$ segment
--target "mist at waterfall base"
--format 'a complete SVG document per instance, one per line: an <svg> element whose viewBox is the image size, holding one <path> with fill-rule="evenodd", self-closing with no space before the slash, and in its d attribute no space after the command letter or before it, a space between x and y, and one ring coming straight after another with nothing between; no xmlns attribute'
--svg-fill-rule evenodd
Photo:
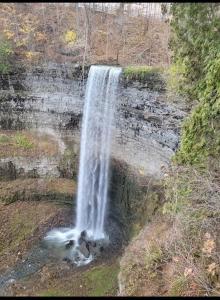
<svg viewBox="0 0 220 300"><path fill-rule="evenodd" d="M78 266L88 264L98 255L97 251L87 251L87 256L82 250L80 246L83 240L87 241L86 246L88 250L88 245L93 246L93 250L98 246L100 250L108 244L109 239L104 229L108 194L109 156L110 158L111 136L111 127L113 122L114 116L118 82L121 71L119 67L101 66L91 66L88 77L83 114L81 139L80 158L77 198L76 223L75 228L59 228L51 230L44 239L48 247L54 250L61 256L67 258L72 261Z"/></svg>

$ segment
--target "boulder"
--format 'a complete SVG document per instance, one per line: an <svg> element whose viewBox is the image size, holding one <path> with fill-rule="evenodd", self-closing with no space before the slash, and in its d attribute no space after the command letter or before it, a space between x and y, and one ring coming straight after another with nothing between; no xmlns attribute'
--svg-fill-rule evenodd
<svg viewBox="0 0 220 300"><path fill-rule="evenodd" d="M75 243L75 241L73 240L69 240L65 245L66 250L67 249L71 249L70 248L74 247Z"/></svg>
<svg viewBox="0 0 220 300"><path fill-rule="evenodd" d="M90 255L90 251L88 245L84 240L80 245L79 248L79 250L87 259Z"/></svg>

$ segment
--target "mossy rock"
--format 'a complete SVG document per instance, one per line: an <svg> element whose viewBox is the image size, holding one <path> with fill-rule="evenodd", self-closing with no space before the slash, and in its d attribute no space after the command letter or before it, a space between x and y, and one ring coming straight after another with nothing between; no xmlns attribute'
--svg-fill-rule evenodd
<svg viewBox="0 0 220 300"><path fill-rule="evenodd" d="M110 213L111 217L117 219L115 220L120 220L120 226L124 229L125 233L129 238L137 232L138 228L140 228L147 222L151 220L159 207L163 197L163 190L162 186L159 182L151 180L149 178L139 175L126 164L112 159L111 166L111 177L109 189L109 194L111 201L111 208Z"/></svg>

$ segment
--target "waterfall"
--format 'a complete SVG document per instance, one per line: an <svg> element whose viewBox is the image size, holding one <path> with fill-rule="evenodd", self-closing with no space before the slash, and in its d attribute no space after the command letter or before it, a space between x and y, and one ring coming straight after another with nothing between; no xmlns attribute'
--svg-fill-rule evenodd
<svg viewBox="0 0 220 300"><path fill-rule="evenodd" d="M105 66L91 66L88 78L83 116L81 142L80 162L78 188L77 199L77 214L76 229L80 231L86 230L94 239L104 238L104 222L106 210L107 198L108 179L109 159L111 143L111 128L114 112L117 86L119 77L121 70L120 68Z"/></svg>
<svg viewBox="0 0 220 300"><path fill-rule="evenodd" d="M79 173L78 181L76 223L75 228L66 228L54 229L47 234L45 240L50 248L57 251L62 256L70 259L79 266L89 263L96 255L108 238L105 233L104 226L108 194L108 185L109 163L111 143L111 130L113 122L116 102L116 95L118 82L121 68L106 66L91 66L87 82L82 124Z"/></svg>

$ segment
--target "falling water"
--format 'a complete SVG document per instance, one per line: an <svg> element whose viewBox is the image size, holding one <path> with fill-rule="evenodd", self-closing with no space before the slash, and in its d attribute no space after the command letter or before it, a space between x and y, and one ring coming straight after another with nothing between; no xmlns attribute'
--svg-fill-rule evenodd
<svg viewBox="0 0 220 300"><path fill-rule="evenodd" d="M79 231L86 230L95 239L104 238L104 222L106 210L107 197L108 179L109 159L111 139L111 126L114 113L117 86L120 72L120 68L104 66L92 66L90 69L87 85L83 122L82 126L81 145L80 161L79 178L79 182L77 198L77 218L76 227Z"/></svg>
<svg viewBox="0 0 220 300"><path fill-rule="evenodd" d="M75 228L71 229L63 228L59 229L55 229L48 233L45 239L48 242L52 249L56 248L66 256L74 261L78 265L89 263L93 258L92 253L86 258L80 249L80 235L85 231L89 240L98 241L108 239L104 230L107 200L109 164L111 141L111 129L113 121L116 101L116 95L118 82L121 69L116 67L104 66L91 66L89 73L87 84L82 126L80 160L77 199L76 224ZM68 244L71 240L75 241L73 247L69 248Z"/></svg>

